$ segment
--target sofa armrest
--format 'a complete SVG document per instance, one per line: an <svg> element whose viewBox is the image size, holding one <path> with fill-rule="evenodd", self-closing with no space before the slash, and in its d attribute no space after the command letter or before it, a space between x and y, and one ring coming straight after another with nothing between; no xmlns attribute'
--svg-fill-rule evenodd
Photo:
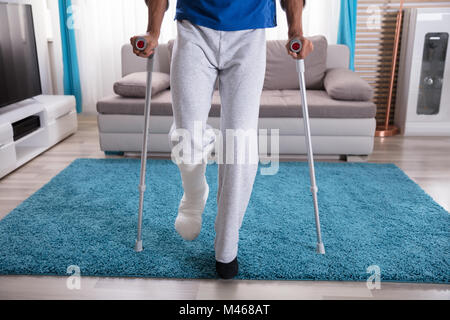
<svg viewBox="0 0 450 320"><path fill-rule="evenodd" d="M343 68L335 68L327 70L324 80L324 87L330 97L336 100L361 101L370 101L373 97L373 88L356 73L351 70Z"/></svg>

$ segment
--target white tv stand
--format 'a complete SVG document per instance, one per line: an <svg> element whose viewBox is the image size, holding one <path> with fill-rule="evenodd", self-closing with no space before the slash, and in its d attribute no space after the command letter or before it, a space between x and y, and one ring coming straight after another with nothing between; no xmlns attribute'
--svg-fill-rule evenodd
<svg viewBox="0 0 450 320"><path fill-rule="evenodd" d="M48 149L70 135L76 132L78 127L77 123L76 102L74 96L63 96L41 95L6 107L0 108L0 179ZM39 116L40 122L40 128L21 138L16 141L13 138L13 123L34 115Z"/></svg>

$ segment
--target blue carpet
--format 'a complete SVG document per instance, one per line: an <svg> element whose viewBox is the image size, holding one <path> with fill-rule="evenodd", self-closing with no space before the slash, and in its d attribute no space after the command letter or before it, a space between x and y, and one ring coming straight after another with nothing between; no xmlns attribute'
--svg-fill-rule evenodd
<svg viewBox="0 0 450 320"><path fill-rule="evenodd" d="M324 257L315 253L315 229L307 163L281 163L279 173L273 176L257 176L253 194L240 234L239 260L240 264L239 279L336 280L365 281L370 275L366 269L373 264L381 267L381 281L449 283L449 214L393 164L320 163L316 164L323 235L327 253ZM145 200L144 235L144 252L136 254L133 250L136 229L140 160L130 159L78 159L4 218L0 223L0 274L66 275L68 265L78 265L85 276L110 276L174 278L216 278L213 242L215 234L213 226L216 213L217 165L208 166L207 177L211 190L205 213L202 232L197 240L187 243L179 237L173 226L182 192L178 170L172 162L164 160L149 160L147 191Z"/></svg>

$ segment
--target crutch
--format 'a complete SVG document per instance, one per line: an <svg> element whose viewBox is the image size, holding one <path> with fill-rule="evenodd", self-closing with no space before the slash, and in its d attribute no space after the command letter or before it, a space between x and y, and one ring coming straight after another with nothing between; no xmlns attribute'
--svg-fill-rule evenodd
<svg viewBox="0 0 450 320"><path fill-rule="evenodd" d="M146 95L145 100L144 121L143 141L141 155L141 160L140 179L139 190L140 194L138 218L137 235L136 243L134 249L137 253L143 251L142 234L143 205L144 198L144 194L146 189L145 181L146 177L146 169L148 144L148 140L149 122L151 105L152 79L153 63L153 59L154 53L148 58L147 65L147 74ZM140 51L144 51L147 47L147 42L145 38L140 37L135 40L135 48Z"/></svg>
<svg viewBox="0 0 450 320"><path fill-rule="evenodd" d="M311 188L311 192L313 197L315 214L315 218L317 238L316 252L320 254L325 254L325 249L322 241L320 223L318 201L317 196L318 188L316 184L314 164L311 136L309 117L307 101L305 81L304 73L305 71L304 59L297 59L296 63L300 86L303 115L305 135L306 144L310 174ZM293 39L290 43L290 50L295 53L299 53L302 49L302 42L297 39Z"/></svg>

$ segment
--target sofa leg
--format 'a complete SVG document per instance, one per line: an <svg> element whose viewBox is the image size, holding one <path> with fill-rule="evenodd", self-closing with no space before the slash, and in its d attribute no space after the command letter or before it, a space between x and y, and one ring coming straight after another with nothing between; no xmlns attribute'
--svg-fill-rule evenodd
<svg viewBox="0 0 450 320"><path fill-rule="evenodd" d="M368 155L342 155L340 156L341 160L348 162L367 162L368 160Z"/></svg>
<svg viewBox="0 0 450 320"><path fill-rule="evenodd" d="M108 156L124 156L125 153L124 152L116 151L104 151L105 155Z"/></svg>

